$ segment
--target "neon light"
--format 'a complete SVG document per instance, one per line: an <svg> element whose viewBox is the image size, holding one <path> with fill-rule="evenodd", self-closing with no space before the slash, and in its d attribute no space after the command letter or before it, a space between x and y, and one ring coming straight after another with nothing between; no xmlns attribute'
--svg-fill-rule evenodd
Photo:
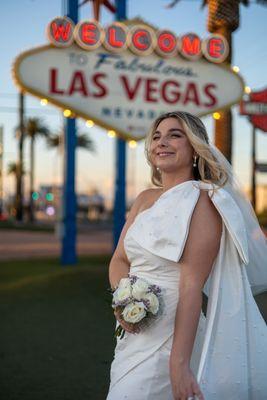
<svg viewBox="0 0 267 400"><path fill-rule="evenodd" d="M47 201L52 202L54 200L54 196L53 193L48 192L47 194L46 192L46 196L45 196Z"/></svg>
<svg viewBox="0 0 267 400"><path fill-rule="evenodd" d="M72 20L66 17L62 18L63 17L56 17L48 24L47 31L47 36L51 43L59 47L66 47L71 45L74 39L73 34L74 30L74 26L75 26Z"/></svg>
<svg viewBox="0 0 267 400"><path fill-rule="evenodd" d="M173 51L176 47L176 38L171 33L167 32L162 32L164 33L159 34L158 39L158 46L161 51L165 53L169 53Z"/></svg>
<svg viewBox="0 0 267 400"><path fill-rule="evenodd" d="M66 26L62 25L57 25L56 22L53 22L51 28L52 26L52 32L53 38L57 41L63 40L64 41L68 41L70 37L71 29L71 24L69 23L66 24Z"/></svg>
<svg viewBox="0 0 267 400"><path fill-rule="evenodd" d="M201 55L201 41L199 37L195 34L190 33L183 36L182 35L181 42L181 46L180 50L182 55L186 58L193 59L198 59Z"/></svg>
<svg viewBox="0 0 267 400"><path fill-rule="evenodd" d="M94 50L98 48L101 44L103 42L104 36L104 31L103 29L97 21L93 20L89 20L87 21L82 21L77 24L74 31L74 36L75 40L78 45L86 50Z"/></svg>
<svg viewBox="0 0 267 400"><path fill-rule="evenodd" d="M209 42L208 50L210 54L210 56L214 58L218 58L220 57L222 52L223 52L223 42L218 38L214 38L216 39L211 39Z"/></svg>
<svg viewBox="0 0 267 400"><path fill-rule="evenodd" d="M168 57L175 56L176 48L186 58L192 60L197 60L203 55L210 61L217 63L222 62L227 58L229 51L229 47L225 38L218 34L213 34L203 41L194 33L188 33L180 38L175 36L171 31L165 30L156 31L149 26L142 24L134 26L129 30L123 23L115 22L105 29L95 20L89 20L78 23L73 30L73 22L66 17L62 18L58 17L51 22L48 27L48 36L50 41L55 45L59 47L65 47L70 45L74 39L79 46L89 51L96 49L103 44L110 52L118 52L128 48L134 53L140 55L147 55L155 50L159 55Z"/></svg>
<svg viewBox="0 0 267 400"><path fill-rule="evenodd" d="M97 43L96 32L97 27L93 24L86 24L86 23L81 26L81 36L80 36L83 43L88 44L94 45Z"/></svg>
<svg viewBox="0 0 267 400"><path fill-rule="evenodd" d="M148 38L148 35L146 31L138 31L134 33L132 37L133 43L136 48L140 50L147 50L148 46L148 45L144 43L144 39L142 42L141 39L142 38Z"/></svg>
<svg viewBox="0 0 267 400"><path fill-rule="evenodd" d="M227 57L229 53L229 47L228 43L224 37L220 35L216 34L215 34L210 37L206 39L202 42L202 50L204 54L205 57L210 61L217 63L223 62Z"/></svg>
<svg viewBox="0 0 267 400"><path fill-rule="evenodd" d="M153 53L152 52L156 46L156 36L153 30L150 28L146 26L137 26L132 28L129 32L128 38L129 42L129 47L132 51L133 53L143 55L147 55L151 53Z"/></svg>
<svg viewBox="0 0 267 400"><path fill-rule="evenodd" d="M32 194L32 198L35 202L36 201L39 199L39 195L38 192L33 192Z"/></svg>
<svg viewBox="0 0 267 400"><path fill-rule="evenodd" d="M111 28L109 29L108 30L108 36L107 40L109 44L113 47L119 47L119 48L123 46L124 45L124 41L120 40L118 40L116 36L116 32L117 32L115 28Z"/></svg>

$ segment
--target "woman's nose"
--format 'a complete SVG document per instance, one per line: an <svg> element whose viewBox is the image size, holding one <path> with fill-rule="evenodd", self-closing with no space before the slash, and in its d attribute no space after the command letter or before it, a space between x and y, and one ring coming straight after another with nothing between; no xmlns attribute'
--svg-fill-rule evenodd
<svg viewBox="0 0 267 400"><path fill-rule="evenodd" d="M163 146L169 145L168 144L168 139L164 137L161 137L159 140L158 145Z"/></svg>

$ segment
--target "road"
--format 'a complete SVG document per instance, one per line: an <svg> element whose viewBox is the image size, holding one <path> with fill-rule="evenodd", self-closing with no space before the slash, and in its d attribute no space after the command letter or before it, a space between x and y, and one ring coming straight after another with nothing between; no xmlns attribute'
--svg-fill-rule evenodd
<svg viewBox="0 0 267 400"><path fill-rule="evenodd" d="M54 232L25 231L10 229L0 229L0 261L9 260L39 258L48 257L59 257L60 253L60 242ZM107 228L97 229L88 229L85 231L78 234L77 247L77 251L78 255L108 254L112 254L112 230L109 225ZM264 231L267 237L267 230Z"/></svg>
<svg viewBox="0 0 267 400"><path fill-rule="evenodd" d="M51 257L56 257L60 255L60 241L53 232L22 231L11 229L0 229L0 261L21 259ZM107 254L111 254L112 250L112 232L109 230L99 230L97 231L90 231L78 235L77 246L77 251L78 255Z"/></svg>

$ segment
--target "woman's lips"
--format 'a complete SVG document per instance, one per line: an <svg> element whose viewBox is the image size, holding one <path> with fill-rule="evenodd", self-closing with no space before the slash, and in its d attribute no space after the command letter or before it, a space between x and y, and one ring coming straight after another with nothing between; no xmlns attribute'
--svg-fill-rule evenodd
<svg viewBox="0 0 267 400"><path fill-rule="evenodd" d="M156 154L158 155L157 156L161 157L165 157L175 154L172 152L161 152Z"/></svg>

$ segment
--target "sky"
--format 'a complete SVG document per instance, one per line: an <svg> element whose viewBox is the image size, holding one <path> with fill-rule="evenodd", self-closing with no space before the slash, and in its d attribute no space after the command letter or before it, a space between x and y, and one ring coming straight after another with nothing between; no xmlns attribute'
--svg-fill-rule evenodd
<svg viewBox="0 0 267 400"><path fill-rule="evenodd" d="M48 43L45 33L47 24L55 17L62 15L62 0L10 0L1 3L0 26L1 34L0 91L0 124L4 129L4 195L13 194L15 186L14 178L7 175L7 165L17 159L17 143L13 131L18 124L18 89L12 80L12 65L16 57L23 51ZM250 7L241 6L241 27L233 34L233 46L234 50L233 65L237 65L246 84L254 91L258 91L267 86L267 47L266 43L267 29L267 8L252 1ZM87 132L95 144L96 152L92 153L85 150L77 150L77 193L88 193L97 188L105 197L108 202L112 200L114 193L115 161L115 141L107 136L107 131L99 127L87 128L84 120L78 118L77 123L80 132ZM203 38L209 34L206 28L207 9L200 9L201 0L181 0L174 9L164 8L172 0L128 0L126 16L130 19L138 16L161 29L168 28L179 36L187 32L193 31ZM242 184L247 187L250 183L251 165L250 161L252 129L247 117L240 116L238 106L233 106L233 167ZM49 149L43 139L39 139L36 145L36 190L40 185L51 184L61 184L63 175L62 156L57 149ZM140 141L135 149L127 148L127 199L132 199L142 190L150 186L150 171L144 156L144 142ZM26 117L40 117L53 133L61 131L63 119L61 110L51 106L42 107L39 100L28 94L25 99ZM267 162L267 133L257 131L257 158L259 162ZM25 146L25 188L27 191L29 179L29 143L27 139ZM211 116L203 117L203 121L207 128L210 139L213 140L213 130L214 122ZM86 4L80 10L80 19L92 18L92 5ZM102 8L100 21L103 25L113 20L113 15ZM257 174L258 183L267 183L267 174Z"/></svg>

